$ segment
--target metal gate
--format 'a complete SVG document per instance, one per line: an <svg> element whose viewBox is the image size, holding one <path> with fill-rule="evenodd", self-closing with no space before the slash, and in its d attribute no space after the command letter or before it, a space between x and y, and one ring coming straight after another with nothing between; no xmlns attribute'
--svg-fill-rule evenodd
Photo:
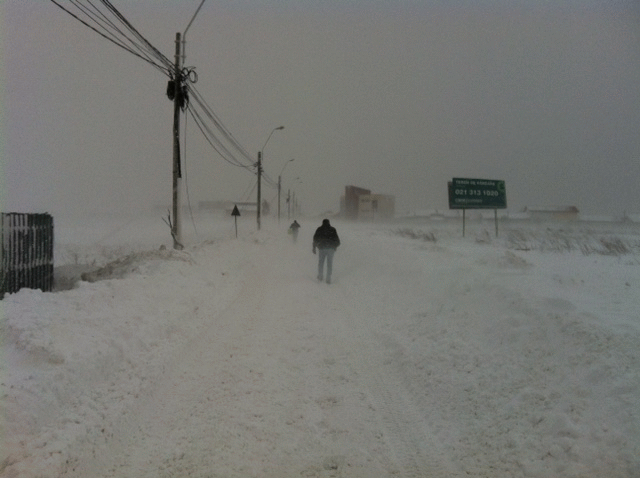
<svg viewBox="0 0 640 478"><path fill-rule="evenodd" d="M46 213L41 214L1 213L0 232L1 239L0 262L1 266L0 289L0 299L7 293L12 293L24 288L39 289L43 291L49 291L53 290L54 275L53 252L54 236L53 217Z"/></svg>

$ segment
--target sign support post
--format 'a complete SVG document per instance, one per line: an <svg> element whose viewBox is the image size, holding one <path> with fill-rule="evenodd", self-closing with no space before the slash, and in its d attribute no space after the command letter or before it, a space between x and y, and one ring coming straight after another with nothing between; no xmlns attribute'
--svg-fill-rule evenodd
<svg viewBox="0 0 640 478"><path fill-rule="evenodd" d="M463 239L465 236L465 229L466 219L465 217L466 209L463 208Z"/></svg>
<svg viewBox="0 0 640 478"><path fill-rule="evenodd" d="M235 227L236 239L238 236L237 219L240 215L239 209L238 208L235 204L232 213L233 218L234 216Z"/></svg>
<svg viewBox="0 0 640 478"><path fill-rule="evenodd" d="M463 237L465 236L466 220L466 209L494 209L495 233L498 237L498 230L497 209L503 209L507 207L505 181L501 180L473 179L463 178L455 178L448 183L449 209L462 209L463 213Z"/></svg>

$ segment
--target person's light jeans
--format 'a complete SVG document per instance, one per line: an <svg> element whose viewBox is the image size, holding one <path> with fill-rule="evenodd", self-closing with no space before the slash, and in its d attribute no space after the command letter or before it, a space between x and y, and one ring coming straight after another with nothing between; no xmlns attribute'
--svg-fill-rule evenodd
<svg viewBox="0 0 640 478"><path fill-rule="evenodd" d="M318 248L318 279L322 280L324 275L323 272L325 260L327 264L326 273L326 281L330 282L331 277L332 273L332 265L335 249L331 248Z"/></svg>

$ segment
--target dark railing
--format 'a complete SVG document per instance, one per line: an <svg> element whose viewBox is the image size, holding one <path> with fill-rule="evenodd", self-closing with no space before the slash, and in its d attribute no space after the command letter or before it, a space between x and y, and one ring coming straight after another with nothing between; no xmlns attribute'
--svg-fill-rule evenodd
<svg viewBox="0 0 640 478"><path fill-rule="evenodd" d="M7 293L12 293L24 288L39 289L46 292L53 290L54 280L53 248L54 238L53 216L45 214L1 213L0 230L1 247L0 252L1 275L0 280L0 299Z"/></svg>

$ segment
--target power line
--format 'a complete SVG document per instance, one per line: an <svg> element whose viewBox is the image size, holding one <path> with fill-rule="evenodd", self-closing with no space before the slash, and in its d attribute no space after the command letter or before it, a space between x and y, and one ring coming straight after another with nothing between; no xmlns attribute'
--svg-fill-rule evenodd
<svg viewBox="0 0 640 478"><path fill-rule="evenodd" d="M102 37L155 67L168 75L172 66L171 62L154 47L128 23L110 3L105 0L100 0L104 4L108 4L109 11L117 12L117 16L138 39L143 42L143 47L128 37L106 18L102 12L89 1L90 7L82 5L76 0L69 1L81 11L89 20L85 20L65 7L55 0L51 0L51 2L84 25L89 28ZM126 45L124 41L105 28L105 23L108 24L128 42L141 53L138 52ZM104 18L103 21L96 17L97 14ZM93 21L96 26L90 24L89 21ZM161 63L156 63L152 58L157 60Z"/></svg>
<svg viewBox="0 0 640 478"><path fill-rule="evenodd" d="M224 125L194 86L197 80L194 69L184 69L179 79L174 78L175 74L174 66L170 60L149 43L113 5L109 0L99 0L99 4L103 6L107 13L100 8L95 0L68 0L86 17L86 21L64 7L58 0L50 0L57 6L104 38L156 67L162 71L174 81L184 81L187 91L203 112L187 105L182 109L188 108L198 127L207 140L218 154L226 161L236 166L248 169L254 167L254 159ZM133 37L128 36L122 29L118 27L117 23L121 23ZM213 127L208 125L205 117L209 120ZM109 17L115 17L116 22Z"/></svg>
<svg viewBox="0 0 640 478"><path fill-rule="evenodd" d="M197 80L194 69L184 69L179 79L174 78L175 74L174 67L170 60L149 43L112 4L109 0L84 0L68 0L86 18L81 18L79 14L75 14L56 0L50 0L58 7L104 38L156 67L162 71L174 81L185 81L186 90L200 107L203 113L198 113L194 107L190 111L197 125L207 140L220 156L228 162L240 167L249 168L253 166L253 159L243 146L236 140L193 85ZM213 124L213 128L207 125L205 117ZM123 25L128 34L119 27L118 23ZM229 145L226 147L223 141Z"/></svg>
<svg viewBox="0 0 640 478"><path fill-rule="evenodd" d="M181 107L183 111L188 110L205 139L220 156L224 160L230 164L249 170L256 174L254 159L232 134L194 86L197 81L197 75L194 68L185 68L176 73L174 64L156 48L107 0L68 0L80 13L75 13L61 4L61 0L51 0L51 2L84 25L112 43L155 67L169 77L175 85L168 88L173 95L177 91L184 101ZM266 183L275 188L277 183L263 173ZM193 104L189 102L189 94L193 100ZM176 82L180 88L175 88Z"/></svg>
<svg viewBox="0 0 640 478"><path fill-rule="evenodd" d="M206 115L212 122L216 128L222 135L240 154L244 158L251 164L254 164L254 159L240 143L236 139L217 116L201 95L193 85L191 81L188 85L189 92L191 92L194 99L200 106Z"/></svg>
<svg viewBox="0 0 640 478"><path fill-rule="evenodd" d="M190 104L187 109L196 123L197 126L202 133L205 139L220 156L224 160L230 164L242 168L249 169L253 167L253 165L244 164L235 157L222 143L204 121L199 112Z"/></svg>
<svg viewBox="0 0 640 478"><path fill-rule="evenodd" d="M167 58L158 51L141 35L131 26L129 22L116 11L112 12L127 28L131 32L143 43L143 47L130 38L113 22L109 20L107 16L100 11L98 7L93 7L96 11L113 30L125 37L132 46L147 58L155 58L165 65L167 69L171 68L171 65ZM88 2L93 5L91 1Z"/></svg>
<svg viewBox="0 0 640 478"><path fill-rule="evenodd" d="M167 68L171 69L173 66L172 62L157 49L129 23L129 21L113 6L109 0L100 0L102 4L106 6L127 28L138 40L142 42L150 53L164 64Z"/></svg>
<svg viewBox="0 0 640 478"><path fill-rule="evenodd" d="M191 220L196 236L198 235L193 213L189 191L188 171L187 164L188 164L187 159L187 120L185 117L184 138L184 147L185 181L185 185L187 200L188 207L190 214Z"/></svg>
<svg viewBox="0 0 640 478"><path fill-rule="evenodd" d="M245 193L241 196L242 200L241 202L247 202L248 200L253 194L257 186L257 181L252 181L250 184L250 189L245 190Z"/></svg>
<svg viewBox="0 0 640 478"><path fill-rule="evenodd" d="M277 189L277 181L275 181L265 174L264 169L262 173L262 178L265 183L272 187Z"/></svg>

